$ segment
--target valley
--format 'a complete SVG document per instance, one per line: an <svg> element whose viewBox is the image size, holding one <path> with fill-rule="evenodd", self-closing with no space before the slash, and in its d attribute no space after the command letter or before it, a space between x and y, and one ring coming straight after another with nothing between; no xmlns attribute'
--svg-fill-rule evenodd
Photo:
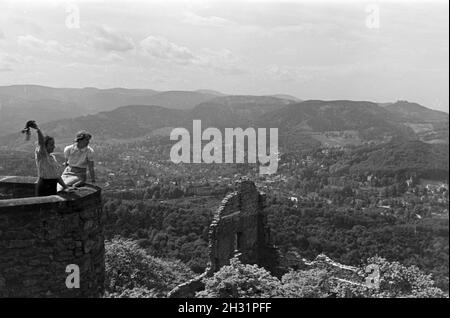
<svg viewBox="0 0 450 318"><path fill-rule="evenodd" d="M433 117L424 123L402 113L400 117L375 103L347 101L296 101L264 96L215 96L212 102L202 102L190 109L173 109L159 106L131 105L83 116L52 121L42 124L43 132L56 137L56 156L61 163L63 146L70 143L76 131L87 128L93 135L92 146L95 150L97 183L103 190L104 199L103 208L107 214L106 239L118 237L131 240L153 257L163 260L179 260L195 273L201 273L205 268L207 260L208 229L212 214L226 194L233 190L235 181L249 177L268 197L266 210L274 242L293 267L300 258L313 259L322 252L345 265L360 266L365 259L376 255L407 265L414 265L432 276L439 288L448 291L448 157L448 141L439 129L448 130L448 115L441 113L439 118ZM224 135L225 127L279 128L278 170L274 175L258 174L258 163L175 163L170 160L170 150L177 141L168 138L173 127L184 127L192 135L192 122L195 118L202 120L202 127L214 127ZM0 175L36 175L33 151L36 136L27 142L19 132L0 136Z"/></svg>

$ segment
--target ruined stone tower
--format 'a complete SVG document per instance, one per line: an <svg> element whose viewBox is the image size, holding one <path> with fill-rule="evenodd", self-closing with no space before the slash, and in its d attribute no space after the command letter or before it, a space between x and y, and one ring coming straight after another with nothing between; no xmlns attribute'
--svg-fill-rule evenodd
<svg viewBox="0 0 450 318"><path fill-rule="evenodd" d="M101 202L101 190L97 187L88 185L73 192L43 197L34 197L35 177L0 177L0 297L98 297L103 294L105 269L104 256L103 218ZM72 270L65 271L71 263L79 267L79 288L67 288L66 281L69 275L76 272Z"/></svg>
<svg viewBox="0 0 450 318"><path fill-rule="evenodd" d="M263 211L265 200L265 195L259 192L253 182L246 180L236 183L236 191L226 196L223 200L220 207L216 212L210 227L209 240L209 253L211 265L211 270L215 272L225 265L229 265L229 260L237 253L241 254L240 259L243 263L252 264L257 264L276 274L279 266L277 252L270 242L270 230L267 225L266 216Z"/></svg>
<svg viewBox="0 0 450 318"><path fill-rule="evenodd" d="M265 195L259 192L253 182L248 180L243 180L236 183L236 190L225 197L217 211L214 214L209 233L209 253L210 261L207 269L203 274L188 282L177 287L169 293L168 297L194 297L195 292L202 290L204 287L202 280L204 277L211 276L223 266L229 265L229 261L236 253L240 254L240 259L243 263L252 264L256 264L265 268L270 271L273 275L280 276L284 272L280 266L280 259L278 251L270 242L270 230L267 225L267 220L264 211Z"/></svg>

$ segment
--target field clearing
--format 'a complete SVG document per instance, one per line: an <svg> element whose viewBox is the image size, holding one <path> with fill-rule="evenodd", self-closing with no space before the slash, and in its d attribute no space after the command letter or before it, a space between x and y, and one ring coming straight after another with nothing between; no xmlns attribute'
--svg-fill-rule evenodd
<svg viewBox="0 0 450 318"><path fill-rule="evenodd" d="M330 147L338 146L355 145L360 145L363 143L359 136L359 132L352 130L346 130L344 131L333 131L319 132L311 133L311 137L319 141L322 145Z"/></svg>

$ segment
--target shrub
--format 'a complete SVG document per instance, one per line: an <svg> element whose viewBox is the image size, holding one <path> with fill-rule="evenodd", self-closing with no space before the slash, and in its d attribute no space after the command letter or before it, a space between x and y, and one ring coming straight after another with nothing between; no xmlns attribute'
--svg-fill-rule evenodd
<svg viewBox="0 0 450 318"><path fill-rule="evenodd" d="M110 241L106 241L105 248L105 264L106 268L105 287L107 293L117 296L130 297L141 295L146 296L163 297L174 287L194 277L192 271L185 265L178 261L168 261L150 256L133 241L121 238L115 238Z"/></svg>
<svg viewBox="0 0 450 318"><path fill-rule="evenodd" d="M260 298L283 297L283 292L280 280L273 276L266 270L255 265L242 264L236 255L235 257L230 260L230 265L223 267L211 277L204 280L205 284L205 290L197 293L195 297L208 298Z"/></svg>
<svg viewBox="0 0 450 318"><path fill-rule="evenodd" d="M398 297L415 298L438 298L445 297L444 291L436 287L431 275L423 273L418 267L414 266L407 267L397 262L388 262L384 258L376 256L368 259L366 263L376 265L379 269L379 288L372 291L371 297L390 298Z"/></svg>
<svg viewBox="0 0 450 318"><path fill-rule="evenodd" d="M291 271L282 277L282 281L284 292L285 297L296 298L322 298L330 296L330 294L326 287L326 283L329 278L329 274L325 270L317 269L309 269L311 270Z"/></svg>

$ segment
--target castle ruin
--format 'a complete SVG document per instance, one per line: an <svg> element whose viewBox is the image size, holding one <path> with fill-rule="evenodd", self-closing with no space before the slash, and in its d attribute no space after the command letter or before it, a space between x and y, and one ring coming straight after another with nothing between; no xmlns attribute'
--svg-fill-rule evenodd
<svg viewBox="0 0 450 318"><path fill-rule="evenodd" d="M225 197L222 201L220 206L213 216L213 220L210 226L209 237L209 256L210 260L207 268L204 273L190 281L178 286L169 293L167 297L178 298L194 297L196 292L204 289L203 278L211 276L223 266L229 265L229 261L235 254L240 253L239 259L244 263L251 264L256 264L265 268L270 271L273 275L280 276L284 273L280 265L280 256L278 250L270 243L270 230L267 224L267 218L264 212L265 199L265 195L258 191L254 183L248 180L243 180L236 183L236 190Z"/></svg>

